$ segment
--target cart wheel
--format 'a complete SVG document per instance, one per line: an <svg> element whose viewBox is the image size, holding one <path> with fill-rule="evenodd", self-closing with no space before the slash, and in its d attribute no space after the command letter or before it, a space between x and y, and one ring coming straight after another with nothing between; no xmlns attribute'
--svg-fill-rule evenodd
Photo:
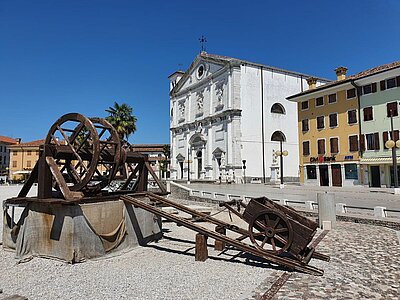
<svg viewBox="0 0 400 300"><path fill-rule="evenodd" d="M54 157L62 174L68 185L70 190L74 191L78 191L85 187L92 177L96 170L100 152L100 146L98 133L92 122L83 115L76 113L71 113L63 116L56 121L50 129L45 141L45 145L55 145L59 147L63 147L68 149L71 155L67 158L62 158ZM59 189L57 185L53 182L55 188Z"/></svg>
<svg viewBox="0 0 400 300"><path fill-rule="evenodd" d="M265 210L258 213L249 224L249 237L252 242L258 249L276 254L279 254L287 250L291 245L293 238L293 233L291 225L286 216L278 211Z"/></svg>

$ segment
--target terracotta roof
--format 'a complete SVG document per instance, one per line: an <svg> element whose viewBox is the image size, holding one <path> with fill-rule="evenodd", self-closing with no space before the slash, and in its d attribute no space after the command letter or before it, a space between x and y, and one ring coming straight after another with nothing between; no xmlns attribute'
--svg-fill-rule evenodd
<svg viewBox="0 0 400 300"><path fill-rule="evenodd" d="M320 91L325 89L346 83L366 77L374 75L383 72L400 67L400 61L395 61L397 62L394 62L375 67L358 73L354 75L348 76L347 75L346 79L334 81L317 87L313 89L309 90L287 97L287 99L291 99L304 95L316 92L316 91Z"/></svg>
<svg viewBox="0 0 400 300"><path fill-rule="evenodd" d="M11 144L15 144L18 142L14 139L6 136L0 136L0 142L2 143Z"/></svg>
<svg viewBox="0 0 400 300"><path fill-rule="evenodd" d="M10 148L29 147L30 145L31 147L35 147L35 146L37 147L44 144L45 140L46 139L40 139L42 140L37 140L29 142L23 143L22 143L15 145L10 146Z"/></svg>

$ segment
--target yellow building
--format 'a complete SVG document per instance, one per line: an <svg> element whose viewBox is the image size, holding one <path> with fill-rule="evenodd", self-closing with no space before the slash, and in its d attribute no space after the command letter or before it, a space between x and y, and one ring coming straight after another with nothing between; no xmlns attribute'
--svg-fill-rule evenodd
<svg viewBox="0 0 400 300"><path fill-rule="evenodd" d="M289 97L286 99L298 103L298 114L300 169L300 182L307 185L332 186L348 186L360 184L359 141L359 106L356 89L351 78L346 78L346 68L340 67L335 70L337 75L337 81L316 87L316 78L309 78L308 82L309 86L308 90Z"/></svg>
<svg viewBox="0 0 400 300"><path fill-rule="evenodd" d="M15 180L17 181L26 179L29 175L34 167L36 163L39 158L39 147L44 144L44 140L38 140L30 142L13 145L9 146L10 152L10 163L9 167L11 180Z"/></svg>

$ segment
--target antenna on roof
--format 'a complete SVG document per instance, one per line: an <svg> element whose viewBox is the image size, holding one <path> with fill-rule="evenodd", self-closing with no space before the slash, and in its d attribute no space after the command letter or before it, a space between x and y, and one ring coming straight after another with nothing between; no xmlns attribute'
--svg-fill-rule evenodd
<svg viewBox="0 0 400 300"><path fill-rule="evenodd" d="M205 51L206 50L205 45L205 44L207 41L205 37L204 36L203 34L200 39L199 37L199 39L201 46L201 52Z"/></svg>

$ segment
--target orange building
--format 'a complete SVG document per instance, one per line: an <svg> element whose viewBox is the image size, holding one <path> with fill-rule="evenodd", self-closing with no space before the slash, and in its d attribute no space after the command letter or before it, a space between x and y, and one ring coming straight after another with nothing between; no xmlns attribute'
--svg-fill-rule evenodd
<svg viewBox="0 0 400 300"><path fill-rule="evenodd" d="M39 158L39 147L44 144L44 140L37 140L34 141L12 145L10 147L10 164L9 162L10 178L13 180L23 180L28 177Z"/></svg>
<svg viewBox="0 0 400 300"><path fill-rule="evenodd" d="M331 186L349 186L361 184L359 141L359 107L356 88L352 85L352 81L346 78L346 68L340 67L335 70L337 75L337 81L316 87L316 80L312 78L308 79L309 90L289 97L287 99L298 103L299 152L300 160L300 182L308 185Z"/></svg>

